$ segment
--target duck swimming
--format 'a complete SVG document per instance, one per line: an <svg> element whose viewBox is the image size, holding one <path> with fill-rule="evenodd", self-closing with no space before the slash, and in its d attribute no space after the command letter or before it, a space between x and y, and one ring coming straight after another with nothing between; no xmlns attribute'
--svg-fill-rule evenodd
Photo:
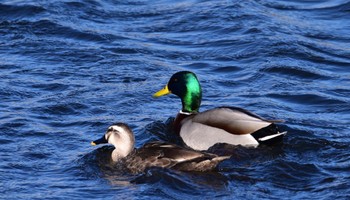
<svg viewBox="0 0 350 200"><path fill-rule="evenodd" d="M284 121L282 120L268 120L244 109L236 107L220 107L208 110L203 112L199 112L202 96L202 92L200 84L195 74L188 71L181 71L174 74L170 79L165 87L154 94L153 97L158 97L172 93L178 96L181 100L182 104L182 108L175 118L174 125L175 132L179 134L185 144L190 147L196 150L207 150L212 146L218 143L226 143L234 145L252 146L255 147L261 144L272 144L281 142L286 132L279 132L275 123Z"/></svg>
<svg viewBox="0 0 350 200"><path fill-rule="evenodd" d="M212 171L222 161L229 158L229 156L218 156L213 154L205 153L188 149L171 144L162 142L150 142L138 149L134 149L135 140L134 135L129 126L123 123L117 123L109 127L107 131L103 137L90 143L93 145L108 143L112 144L115 148L110 156L114 162L122 161L131 173L136 174L141 172L150 167L155 167L170 168L182 171Z"/></svg>

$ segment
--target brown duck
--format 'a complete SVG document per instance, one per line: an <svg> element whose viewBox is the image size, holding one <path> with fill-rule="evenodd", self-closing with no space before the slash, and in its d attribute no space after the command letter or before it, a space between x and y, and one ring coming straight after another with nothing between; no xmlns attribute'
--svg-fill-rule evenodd
<svg viewBox="0 0 350 200"><path fill-rule="evenodd" d="M138 149L134 149L135 138L133 133L127 125L123 123L117 123L109 127L107 131L103 137L90 143L93 145L108 143L113 144L115 148L110 156L114 162L122 162L131 173L139 173L150 167L170 168L182 171L213 171L219 163L224 160L229 158L229 156L219 156L212 154L197 151L177 146L177 145L161 142L150 142Z"/></svg>

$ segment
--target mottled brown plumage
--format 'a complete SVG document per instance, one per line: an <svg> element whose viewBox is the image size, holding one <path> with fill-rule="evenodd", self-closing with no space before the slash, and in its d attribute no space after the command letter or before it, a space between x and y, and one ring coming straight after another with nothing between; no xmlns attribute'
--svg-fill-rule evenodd
<svg viewBox="0 0 350 200"><path fill-rule="evenodd" d="M114 145L115 149L112 153L112 160L116 162L122 162L129 171L134 174L139 173L150 167L155 167L170 168L183 171L209 171L214 170L217 165L222 161L229 158L229 156L218 156L213 154L205 153L181 147L173 144L161 142L150 142L138 149L134 149L134 136L130 128L125 124L119 123L110 127L102 138L91 143L94 145L104 143L109 143Z"/></svg>

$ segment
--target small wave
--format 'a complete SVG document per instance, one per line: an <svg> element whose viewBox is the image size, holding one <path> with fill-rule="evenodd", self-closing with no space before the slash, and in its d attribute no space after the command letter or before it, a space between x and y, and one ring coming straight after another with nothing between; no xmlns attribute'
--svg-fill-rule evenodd
<svg viewBox="0 0 350 200"><path fill-rule="evenodd" d="M1 4L0 2L0 17L7 20L16 20L24 18L32 18L32 17L45 12L47 10L46 9L40 6L28 5L13 5Z"/></svg>
<svg viewBox="0 0 350 200"><path fill-rule="evenodd" d="M32 22L21 22L22 25L25 24L28 26L32 27L32 31L35 35L39 36L41 35L45 35L45 37L50 36L59 36L65 38L71 38L81 40L99 42L108 42L115 37L112 35L97 33L90 31L84 31L79 29L79 27L74 27L62 25L58 23L51 20L45 19L43 19L38 21Z"/></svg>
<svg viewBox="0 0 350 200"><path fill-rule="evenodd" d="M325 180L324 176L328 179L334 180L332 176L326 173L315 164L310 163L292 162L294 161L277 160L275 164L271 167L269 171L270 175L269 177L274 184L279 187L293 191L313 191L320 187L318 186Z"/></svg>
<svg viewBox="0 0 350 200"><path fill-rule="evenodd" d="M327 41L324 41L320 43L315 42L311 44L307 42L299 42L300 45L307 48L310 55L310 60L315 63L327 64L332 65L336 65L342 67L350 65L350 62L348 52L347 53L348 48L344 48L340 46L337 46L331 43L327 43Z"/></svg>
<svg viewBox="0 0 350 200"><path fill-rule="evenodd" d="M226 74L227 73L232 73L242 70L240 67L234 66L222 66L218 67L215 67L212 71L214 72Z"/></svg>
<svg viewBox="0 0 350 200"><path fill-rule="evenodd" d="M133 180L131 182L137 184L146 183L154 185L161 185L163 189L161 189L163 193L169 195L169 191L171 197L177 197L179 192L182 194L178 197L182 197L185 193L187 197L207 194L208 195L213 195L213 191L218 192L225 189L227 179L222 175L218 173L186 173L174 171L169 169L155 168L150 168L146 173L141 175Z"/></svg>
<svg viewBox="0 0 350 200"><path fill-rule="evenodd" d="M173 129L172 124L173 126L174 117L169 117L165 122L157 121L151 123L145 126L145 132L148 133L148 135L155 135L158 139L176 144L181 144L181 140L180 139L177 135L173 133ZM143 141L148 141L151 139L149 138L144 138Z"/></svg>
<svg viewBox="0 0 350 200"><path fill-rule="evenodd" d="M141 51L135 48L129 47L116 47L114 48L107 48L106 50L110 51L119 55L120 54L136 54L140 52Z"/></svg>
<svg viewBox="0 0 350 200"><path fill-rule="evenodd" d="M264 5L270 7L283 10L327 10L335 12L340 12L338 11L346 12L350 10L350 3L346 0L340 1L329 1L317 3L310 2L310 3L302 1L298 2L289 2L283 1L283 3L279 1L280 2L272 1L266 2L262 2Z"/></svg>
<svg viewBox="0 0 350 200"><path fill-rule="evenodd" d="M48 91L61 91L66 89L70 86L64 84L58 83L47 83L45 84L35 84L31 86L34 88L35 88Z"/></svg>
<svg viewBox="0 0 350 200"><path fill-rule="evenodd" d="M314 105L323 106L328 105L326 106L335 105L344 105L348 102L346 102L340 99L337 99L328 95L326 95L319 93L306 93L302 94L300 93L298 94L269 94L268 96L275 99L279 99L293 103L301 104L306 105Z"/></svg>
<svg viewBox="0 0 350 200"><path fill-rule="evenodd" d="M315 70L317 69L311 70L310 68L306 68L294 66L271 66L273 67L268 67L263 69L262 71L269 73L277 73L281 75L284 75L289 77L294 76L292 77L297 77L303 79L329 79L331 78L328 74L324 73L323 74L321 70Z"/></svg>
<svg viewBox="0 0 350 200"><path fill-rule="evenodd" d="M6 139L0 139L0 144L3 145L9 144L14 142L14 141Z"/></svg>
<svg viewBox="0 0 350 200"><path fill-rule="evenodd" d="M51 115L56 116L54 115L61 116L65 115L67 116L71 115L80 114L85 110L88 108L85 104L77 102L60 102L62 103L57 103L50 105L48 104L47 106L43 107L37 107L32 109L35 113L39 113L47 115Z"/></svg>

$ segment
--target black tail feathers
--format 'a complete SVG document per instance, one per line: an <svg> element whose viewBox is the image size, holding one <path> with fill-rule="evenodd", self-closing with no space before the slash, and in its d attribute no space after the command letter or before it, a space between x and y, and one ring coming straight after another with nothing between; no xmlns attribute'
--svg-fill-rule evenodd
<svg viewBox="0 0 350 200"><path fill-rule="evenodd" d="M274 145L279 144L283 142L283 138L286 133L287 132L284 132L280 133L276 125L272 123L272 124L257 131L251 134L259 143L260 144L269 145Z"/></svg>

